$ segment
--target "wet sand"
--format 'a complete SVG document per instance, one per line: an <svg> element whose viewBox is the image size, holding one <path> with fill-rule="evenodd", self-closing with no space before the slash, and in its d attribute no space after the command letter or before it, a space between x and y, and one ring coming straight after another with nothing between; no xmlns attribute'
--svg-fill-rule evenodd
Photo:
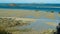
<svg viewBox="0 0 60 34"><path fill-rule="evenodd" d="M29 10L9 10L5 9L7 10L3 9L1 10L0 8L0 17L17 17L16 20L20 20L18 19L25 20L29 20L27 21L31 20L29 21L35 21L37 19L44 19L48 18L47 19L55 20L58 19L56 18L60 16L54 17L57 15L58 15L58 14L47 12L41 11ZM40 34L40 31L36 32L38 31L25 32L20 32L18 30L18 32L14 32L13 34L17 34L19 32L20 33L23 34ZM51 23L49 22L45 24L51 25L52 22ZM46 23L44 22L47 22L43 20L42 22ZM54 27L55 25L52 24ZM37 27L39 26L34 26ZM38 25L38 24L37 23L37 25Z"/></svg>

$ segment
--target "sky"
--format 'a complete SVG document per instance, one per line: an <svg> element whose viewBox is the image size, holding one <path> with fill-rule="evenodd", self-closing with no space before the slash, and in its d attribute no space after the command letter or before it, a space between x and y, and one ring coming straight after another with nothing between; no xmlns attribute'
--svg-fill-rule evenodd
<svg viewBox="0 0 60 34"><path fill-rule="evenodd" d="M60 5L60 0L0 0L0 3L59 3Z"/></svg>

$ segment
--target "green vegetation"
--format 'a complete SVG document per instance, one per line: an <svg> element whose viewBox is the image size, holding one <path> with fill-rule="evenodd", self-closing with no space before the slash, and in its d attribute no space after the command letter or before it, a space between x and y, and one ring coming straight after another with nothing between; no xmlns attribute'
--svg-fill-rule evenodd
<svg viewBox="0 0 60 34"><path fill-rule="evenodd" d="M0 29L0 34L10 34L10 33L4 30L1 31Z"/></svg>
<svg viewBox="0 0 60 34"><path fill-rule="evenodd" d="M4 29L6 28L0 27L0 34L11 34L9 32Z"/></svg>
<svg viewBox="0 0 60 34"><path fill-rule="evenodd" d="M5 27L12 27L20 25L20 26L27 25L27 21L23 22L25 21L19 20L15 20L15 17L14 19L12 18L0 18L0 26ZM26 22L26 23L25 24L25 22Z"/></svg>
<svg viewBox="0 0 60 34"><path fill-rule="evenodd" d="M19 20L15 20L15 18L0 18L0 34L9 34L9 32L8 31L21 31L19 32L23 31L21 32L25 31L23 32L28 31L32 30L30 29L16 30L17 29L14 30L15 25L16 26L20 26L27 25L28 24L26 20L26 24L25 21ZM11 30L11 27L13 27L13 29ZM6 29L10 28L10 30L8 30Z"/></svg>

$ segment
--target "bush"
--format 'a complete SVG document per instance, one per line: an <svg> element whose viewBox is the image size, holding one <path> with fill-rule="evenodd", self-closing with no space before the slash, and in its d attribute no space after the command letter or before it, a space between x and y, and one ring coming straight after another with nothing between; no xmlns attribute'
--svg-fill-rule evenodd
<svg viewBox="0 0 60 34"><path fill-rule="evenodd" d="M7 31L7 29L6 31L4 27L0 26L0 34L9 34L11 33Z"/></svg>
<svg viewBox="0 0 60 34"><path fill-rule="evenodd" d="M8 32L4 30L1 31L0 29L0 34L12 34Z"/></svg>

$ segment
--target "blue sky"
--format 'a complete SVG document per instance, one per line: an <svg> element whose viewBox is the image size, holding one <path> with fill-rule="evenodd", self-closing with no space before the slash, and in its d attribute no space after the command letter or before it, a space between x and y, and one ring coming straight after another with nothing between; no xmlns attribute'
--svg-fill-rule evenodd
<svg viewBox="0 0 60 34"><path fill-rule="evenodd" d="M60 3L60 0L0 0L0 3Z"/></svg>

